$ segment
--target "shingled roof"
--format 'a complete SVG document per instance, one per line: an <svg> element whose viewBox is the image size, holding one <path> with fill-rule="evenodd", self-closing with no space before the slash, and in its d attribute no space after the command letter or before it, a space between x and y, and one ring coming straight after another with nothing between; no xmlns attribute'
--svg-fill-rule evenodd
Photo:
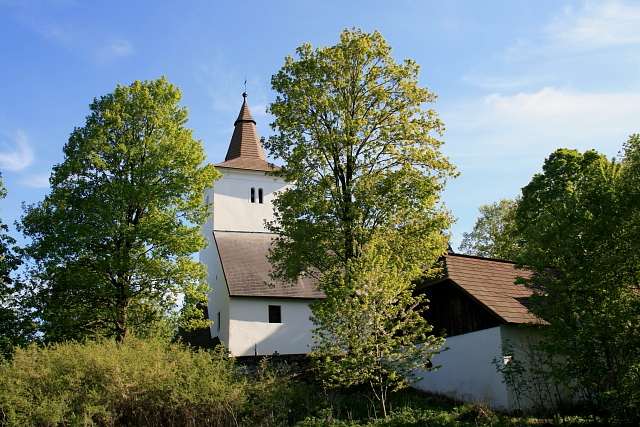
<svg viewBox="0 0 640 427"><path fill-rule="evenodd" d="M252 116L247 103L247 94L243 93L244 100L238 117L234 124L235 128L232 137L224 162L215 165L215 166L258 171L266 171L277 170L278 168L268 163L258 134L255 121Z"/></svg>
<svg viewBox="0 0 640 427"><path fill-rule="evenodd" d="M271 266L267 258L269 249L277 235L265 233L229 232L214 231L214 236L228 287L230 297L256 297L312 299L323 298L324 294L315 288L312 278L301 279L297 285L292 285L272 280L270 276Z"/></svg>
<svg viewBox="0 0 640 427"><path fill-rule="evenodd" d="M505 323L517 324L534 322L535 323L546 323L528 311L531 291L522 285L515 285L515 281L518 276L526 278L530 278L532 273L526 270L515 270L516 263L499 260L451 253L444 256L445 268L443 277L436 282L441 282L448 279L465 293L489 310Z"/></svg>

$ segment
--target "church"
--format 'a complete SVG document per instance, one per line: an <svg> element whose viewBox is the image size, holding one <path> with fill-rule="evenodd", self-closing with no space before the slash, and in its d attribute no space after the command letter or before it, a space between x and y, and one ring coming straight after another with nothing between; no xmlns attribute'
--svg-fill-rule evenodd
<svg viewBox="0 0 640 427"><path fill-rule="evenodd" d="M212 205L213 213L201 231L210 244L200 254L200 260L207 268L210 290L207 314L213 324L196 340L183 334L185 341L200 346L221 342L233 356L309 354L313 327L309 302L324 296L310 279L302 279L294 286L271 279L271 266L267 257L276 235L269 232L265 223L274 220L273 201L276 194L292 185L269 173L279 168L268 163L245 95L224 161L215 165L223 176L205 195L205 203ZM516 277L523 274L513 262L449 253L443 256L444 267L442 276L427 283L418 284L416 291L424 294L430 301L426 316L436 332L447 331L447 350L434 358L433 363L442 366L434 372L415 372L424 379L413 385L420 389L451 396L464 401L480 401L500 410L515 410L532 404L521 400L507 387L492 360L503 357L501 346L506 341L518 344L538 339L538 328L532 325L541 321L528 312L530 291L514 284Z"/></svg>
<svg viewBox="0 0 640 427"><path fill-rule="evenodd" d="M274 220L272 201L276 192L285 190L288 185L280 178L267 173L278 168L267 162L254 119L251 114L245 93L244 98L224 162L214 165L223 176L205 195L205 203L212 203L213 214L203 228L203 234L208 240L209 246L200 252L200 261L207 265L208 276L207 280L211 289L209 296L208 315L212 322L211 337L223 343L234 356L308 353L311 340L310 301L323 296L309 280L302 280L295 286L272 280L270 276L271 267L267 257L269 249L275 236L266 229L266 222Z"/></svg>

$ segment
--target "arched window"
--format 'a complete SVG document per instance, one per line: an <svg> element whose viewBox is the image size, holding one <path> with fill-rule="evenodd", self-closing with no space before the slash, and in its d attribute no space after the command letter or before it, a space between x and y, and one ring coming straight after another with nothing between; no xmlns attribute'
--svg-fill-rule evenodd
<svg viewBox="0 0 640 427"><path fill-rule="evenodd" d="M251 203L255 203L255 188L252 187L250 193L250 201Z"/></svg>
<svg viewBox="0 0 640 427"><path fill-rule="evenodd" d="M260 188L258 190L258 200L261 205L263 202L263 190L264 189Z"/></svg>

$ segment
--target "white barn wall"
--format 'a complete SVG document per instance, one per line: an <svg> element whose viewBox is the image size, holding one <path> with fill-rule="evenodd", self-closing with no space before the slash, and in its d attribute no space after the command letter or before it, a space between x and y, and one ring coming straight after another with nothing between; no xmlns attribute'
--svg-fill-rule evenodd
<svg viewBox="0 0 640 427"><path fill-rule="evenodd" d="M541 405L545 408L550 408L557 404L561 401L565 404L578 404L579 400L577 397L572 399L572 391L550 379L546 381L542 378L538 378L537 385L531 377L522 379L528 383L528 391L522 390L518 401L513 390L509 390L509 401L511 409L535 409L536 405ZM514 347L514 357L522 362L525 368L532 369L531 363L532 347L540 343L543 339L543 335L539 328L534 326L518 325L501 325L503 344L507 341ZM557 358L554 363L562 364L564 363L561 358ZM540 365L532 367L534 369L540 369Z"/></svg>
<svg viewBox="0 0 640 427"><path fill-rule="evenodd" d="M538 341L541 337L538 331L530 327L528 328L522 326L512 325L502 325L501 330L502 344L505 345L507 340L511 345L515 346L515 356L526 364L526 357L521 350L529 344ZM511 410L520 409L528 409L533 407L533 402L523 397L519 403L519 406L513 392L514 391L507 388L509 403L509 407Z"/></svg>
<svg viewBox="0 0 640 427"><path fill-rule="evenodd" d="M416 374L425 378L415 384L416 388L445 395L460 401L471 402L481 402L500 410L508 410L510 406L510 398L500 376L492 362L493 358L500 356L500 349L502 338L501 327L492 328L451 337L446 339L445 346L450 349L443 352L432 359L433 366L442 365L438 370Z"/></svg>
<svg viewBox="0 0 640 427"><path fill-rule="evenodd" d="M229 322L229 335L231 339L228 344L231 354L237 356L254 355L256 348L259 355L272 354L276 351L280 354L301 354L309 352L309 345L312 341L311 331L314 326L309 319L311 312L309 305L309 300L265 298L233 298L230 303ZM281 311L282 323L268 323L268 305L281 305Z"/></svg>

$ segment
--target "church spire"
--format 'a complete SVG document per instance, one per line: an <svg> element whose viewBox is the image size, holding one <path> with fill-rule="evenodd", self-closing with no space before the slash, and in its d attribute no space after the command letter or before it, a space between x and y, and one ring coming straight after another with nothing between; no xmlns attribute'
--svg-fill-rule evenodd
<svg viewBox="0 0 640 427"><path fill-rule="evenodd" d="M231 140L224 162L215 166L264 171L272 170L267 161L257 130L255 121L252 116L247 103L247 95L245 91L243 95L244 100L237 119L234 124L235 128Z"/></svg>

